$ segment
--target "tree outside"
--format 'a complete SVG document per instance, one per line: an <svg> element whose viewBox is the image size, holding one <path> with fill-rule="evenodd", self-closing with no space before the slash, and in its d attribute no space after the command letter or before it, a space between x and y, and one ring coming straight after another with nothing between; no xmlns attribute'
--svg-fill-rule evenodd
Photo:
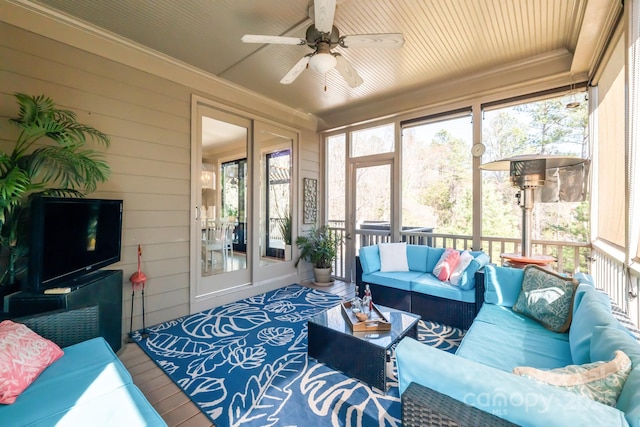
<svg viewBox="0 0 640 427"><path fill-rule="evenodd" d="M400 145L402 190L401 199L402 227L430 227L438 234L472 235L472 125L470 116L457 116L403 128ZM483 163L524 154L570 155L586 158L588 154L588 114L586 101L574 109L565 108L572 96L567 95L483 112L482 136L486 151L482 158ZM482 171L482 237L521 238L522 209L517 203L516 195L519 190L511 185L508 171ZM543 203L537 194L532 223L532 239L571 242L586 242L589 238L589 201ZM344 218L346 139L343 134L329 138L327 183L330 220ZM375 190L383 180L388 180L388 172L383 168L372 168L360 176L357 185L372 190L358 194L358 206L367 206L367 220L389 221L389 211L374 198L380 196ZM352 134L357 148L351 156L393 152L393 125L360 130ZM564 255L566 260L572 259L569 253Z"/></svg>

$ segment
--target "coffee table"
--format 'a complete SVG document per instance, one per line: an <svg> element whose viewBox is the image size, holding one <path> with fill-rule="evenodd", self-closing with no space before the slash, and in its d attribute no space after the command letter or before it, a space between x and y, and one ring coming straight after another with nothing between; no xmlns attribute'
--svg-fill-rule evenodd
<svg viewBox="0 0 640 427"><path fill-rule="evenodd" d="M391 331L383 331L353 332L349 321L345 319L342 307L338 305L308 320L308 356L334 369L341 371L346 375L360 380L381 392L386 392L387 384L386 365L396 344L405 336L417 338L417 325L421 316L378 305L376 306L391 323Z"/></svg>

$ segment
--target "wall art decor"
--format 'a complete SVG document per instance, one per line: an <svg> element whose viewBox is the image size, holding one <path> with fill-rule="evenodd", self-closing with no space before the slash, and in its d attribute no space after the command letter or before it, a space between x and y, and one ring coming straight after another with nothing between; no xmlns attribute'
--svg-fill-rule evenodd
<svg viewBox="0 0 640 427"><path fill-rule="evenodd" d="M303 183L303 188L304 192L303 197L303 224L314 224L317 220L317 179L309 178L304 178Z"/></svg>

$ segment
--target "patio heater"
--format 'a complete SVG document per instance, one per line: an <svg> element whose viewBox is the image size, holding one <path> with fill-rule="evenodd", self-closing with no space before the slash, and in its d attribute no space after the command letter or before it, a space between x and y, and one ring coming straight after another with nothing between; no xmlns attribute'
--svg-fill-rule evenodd
<svg viewBox="0 0 640 427"><path fill-rule="evenodd" d="M555 260L551 257L537 256L532 255L531 230L531 220L534 203L534 190L545 185L546 170L579 165L587 160L579 157L546 155L520 155L479 165L480 169L491 171L509 171L511 184L521 190L515 195L522 210L522 250L519 257L514 257L516 262L547 264Z"/></svg>

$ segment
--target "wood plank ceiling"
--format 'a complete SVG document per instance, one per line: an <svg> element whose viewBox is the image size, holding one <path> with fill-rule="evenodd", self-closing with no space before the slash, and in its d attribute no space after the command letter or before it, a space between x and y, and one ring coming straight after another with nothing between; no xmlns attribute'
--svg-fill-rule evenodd
<svg viewBox="0 0 640 427"><path fill-rule="evenodd" d="M37 3L113 33L287 105L326 120L342 111L391 97L398 98L463 77L485 76L495 70L511 69L516 74L521 64L544 63L551 56L568 57L560 72L584 80L590 73L620 10L620 1L614 0L339 0L334 23L343 35L370 33L401 32L406 40L402 49L336 48L353 66L365 81L358 88L350 88L334 69L323 76L307 69L289 86L278 82L300 58L311 51L307 46L244 44L240 39L243 33L303 37L312 20L308 17L310 0L153 0L141 1L119 0L34 0Z"/></svg>

